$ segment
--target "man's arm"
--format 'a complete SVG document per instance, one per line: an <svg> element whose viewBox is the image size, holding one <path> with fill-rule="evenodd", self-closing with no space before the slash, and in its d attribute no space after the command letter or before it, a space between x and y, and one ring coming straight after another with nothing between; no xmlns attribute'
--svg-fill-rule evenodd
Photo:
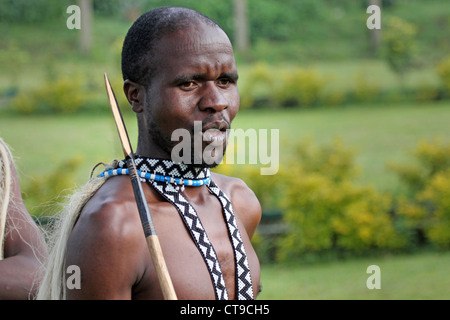
<svg viewBox="0 0 450 320"><path fill-rule="evenodd" d="M66 266L75 265L79 267L81 279L81 288L67 289L67 299L94 299L98 300L111 299L131 299L133 286L139 281L145 271L145 264L143 260L146 256L141 253L145 250L145 239L138 219L136 203L132 201L123 201L119 199L109 201L100 190L86 206L73 230L68 242Z"/></svg>

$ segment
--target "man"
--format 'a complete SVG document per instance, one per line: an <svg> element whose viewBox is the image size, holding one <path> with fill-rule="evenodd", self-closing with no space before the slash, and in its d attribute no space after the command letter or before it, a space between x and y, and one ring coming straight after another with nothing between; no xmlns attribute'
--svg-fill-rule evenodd
<svg viewBox="0 0 450 320"><path fill-rule="evenodd" d="M171 279L178 299L253 299L257 296L260 274L259 263L250 241L261 217L261 208L255 195L241 180L211 173L209 167L214 166L225 150L227 131L239 108L236 65L230 41L224 32L215 22L193 10L163 7L144 13L131 27L125 39L122 54L122 69L124 80L124 91L137 117L139 134L136 155L136 167L148 176L143 187ZM49 266L49 272L58 272L60 281L64 287L64 268L77 265L81 278L79 288L58 290L48 295L48 285L44 285L42 298L95 299L162 299L163 297L145 240L130 180L128 176L113 176L94 187L95 195L83 196L81 213L73 218L74 227L63 227L71 233L59 250L67 252L64 267ZM172 141L172 134L178 130L190 133L190 148L181 150L182 156L191 155L183 165L172 162L173 151L180 141ZM104 176L118 175L118 170L105 171ZM205 152L212 144L215 148L210 152ZM123 160L118 166L124 167ZM223 150L218 158L218 150Z"/></svg>
<svg viewBox="0 0 450 320"><path fill-rule="evenodd" d="M40 231L25 207L23 202L17 173L9 149L2 139L0 139L0 245L0 300L6 300L19 299L23 300L33 298L37 291L41 268L47 253L44 239Z"/></svg>

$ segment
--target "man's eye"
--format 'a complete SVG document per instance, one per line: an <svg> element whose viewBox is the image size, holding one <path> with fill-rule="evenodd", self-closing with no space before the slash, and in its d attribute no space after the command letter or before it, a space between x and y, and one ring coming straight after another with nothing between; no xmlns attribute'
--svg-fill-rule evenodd
<svg viewBox="0 0 450 320"><path fill-rule="evenodd" d="M187 81L185 82L180 85L182 87L180 88L187 89L191 89L195 87L196 85L197 84L193 81Z"/></svg>
<svg viewBox="0 0 450 320"><path fill-rule="evenodd" d="M232 81L234 80L232 80L228 78L221 78L223 79L218 79L218 81L217 81L219 86L223 87L227 87L234 82Z"/></svg>

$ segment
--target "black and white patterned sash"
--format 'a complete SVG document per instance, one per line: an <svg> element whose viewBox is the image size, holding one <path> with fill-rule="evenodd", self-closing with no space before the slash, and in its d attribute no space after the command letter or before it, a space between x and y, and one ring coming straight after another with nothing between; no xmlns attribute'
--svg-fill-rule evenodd
<svg viewBox="0 0 450 320"><path fill-rule="evenodd" d="M195 209L183 195L180 191L180 188L175 183L171 183L172 179L168 179L161 181L152 179L147 180L168 202L175 206L205 262L209 272L213 285L216 299L221 300L228 300L228 294L225 284L220 264L216 253L201 222ZM247 300L254 299L251 276L247 257L245 249L236 221L231 202L225 193L210 179L206 185L210 193L214 194L219 200L222 207L222 211L227 227L229 237L234 250L236 282L236 297L240 300ZM176 164L170 160L149 158L135 155L135 162L137 170L142 172L174 178L181 179L205 179L210 177L210 170L207 168L202 168L180 164ZM119 162L119 168L125 168L127 163L123 160Z"/></svg>

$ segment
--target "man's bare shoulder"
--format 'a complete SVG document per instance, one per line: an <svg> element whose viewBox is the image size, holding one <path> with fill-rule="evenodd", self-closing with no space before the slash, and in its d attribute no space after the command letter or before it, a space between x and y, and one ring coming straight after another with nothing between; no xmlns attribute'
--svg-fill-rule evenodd
<svg viewBox="0 0 450 320"><path fill-rule="evenodd" d="M84 207L81 213L77 224L82 223L87 228L95 228L97 232L106 231L117 236L121 234L130 234L126 228L134 228L139 221L136 217L137 208L129 177L114 177L108 179L97 191Z"/></svg>
<svg viewBox="0 0 450 320"><path fill-rule="evenodd" d="M82 271L84 278L82 290L73 290L68 293L69 299L117 299L129 298L132 286L136 284L145 272L145 262L146 244L139 218L130 181L127 177L112 177L107 180L84 206L73 229L68 242L66 264L79 266Z"/></svg>
<svg viewBox="0 0 450 320"><path fill-rule="evenodd" d="M254 193L253 192L242 179L213 172L212 175L212 179L220 186L222 190L227 189L231 189L238 188L240 192L241 191L245 191L247 192Z"/></svg>
<svg viewBox="0 0 450 320"><path fill-rule="evenodd" d="M242 179L228 176L216 173L212 173L212 178L216 183L229 197L232 203L235 213L237 213L251 236L259 223L261 218L262 212L261 206L259 201L255 194Z"/></svg>

